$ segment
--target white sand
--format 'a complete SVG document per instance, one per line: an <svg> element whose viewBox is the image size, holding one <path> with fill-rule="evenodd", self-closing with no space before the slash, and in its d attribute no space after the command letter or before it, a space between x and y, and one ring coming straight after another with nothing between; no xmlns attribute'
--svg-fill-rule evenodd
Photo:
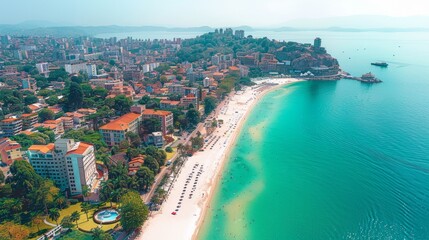
<svg viewBox="0 0 429 240"><path fill-rule="evenodd" d="M220 178L220 173L230 151L232 146L245 118L253 106L263 94L276 87L275 85L265 86L261 83L275 83L279 86L289 83L295 82L300 80L290 79L272 79L259 81L257 86L250 87L232 96L219 106L217 119L222 119L225 123L210 136L206 137L205 150L196 153L186 161L166 201L162 204L161 208L158 212L154 212L147 222L143 226L141 231L136 238L148 240L157 239L168 240L173 239L177 240L194 239L203 220L205 211L213 194L213 190ZM183 195L181 204L178 203ZM176 215L171 214L176 211Z"/></svg>

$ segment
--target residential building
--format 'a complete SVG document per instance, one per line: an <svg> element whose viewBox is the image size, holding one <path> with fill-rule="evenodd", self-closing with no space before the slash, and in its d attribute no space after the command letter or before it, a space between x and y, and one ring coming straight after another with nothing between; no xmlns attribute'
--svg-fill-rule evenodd
<svg viewBox="0 0 429 240"><path fill-rule="evenodd" d="M203 87L206 88L210 86L210 78L207 77L203 79Z"/></svg>
<svg viewBox="0 0 429 240"><path fill-rule="evenodd" d="M239 38L244 38L245 37L245 33L244 30L236 30L235 32L235 36Z"/></svg>
<svg viewBox="0 0 429 240"><path fill-rule="evenodd" d="M33 128L36 123L37 125L38 119L38 114L36 113L31 113L27 114L22 114L21 118L22 120L22 129L24 130Z"/></svg>
<svg viewBox="0 0 429 240"><path fill-rule="evenodd" d="M198 109L199 107L198 100L195 96L191 94L191 95L183 97L180 100L180 106L187 108L191 107L191 104L194 108Z"/></svg>
<svg viewBox="0 0 429 240"><path fill-rule="evenodd" d="M144 156L142 155L140 155L132 159L128 163L128 174L130 175L134 175L138 170L144 163Z"/></svg>
<svg viewBox="0 0 429 240"><path fill-rule="evenodd" d="M64 131L71 129L75 128L74 127L74 122L72 117L68 117L64 116L60 118L63 124Z"/></svg>
<svg viewBox="0 0 429 240"><path fill-rule="evenodd" d="M13 141L8 138L3 138L1 139L0 140L0 159L3 164L10 165L15 161L18 160L23 160L21 150L21 145L17 142Z"/></svg>
<svg viewBox="0 0 429 240"><path fill-rule="evenodd" d="M22 87L25 90L36 91L37 89L36 80L34 78L26 77L28 78L23 78L21 79Z"/></svg>
<svg viewBox="0 0 429 240"><path fill-rule="evenodd" d="M100 127L100 132L103 138L107 145L111 146L118 145L122 141L126 139L126 133L131 132L138 133L139 127L142 120L142 115L135 113L128 113Z"/></svg>
<svg viewBox="0 0 429 240"><path fill-rule="evenodd" d="M45 63L40 63L36 64L36 67L40 75L45 75L50 72L49 71L48 63L44 62Z"/></svg>
<svg viewBox="0 0 429 240"><path fill-rule="evenodd" d="M8 118L3 120L2 120L0 124L1 132L1 136L4 137L11 137L17 134L22 131L22 120L17 118Z"/></svg>
<svg viewBox="0 0 429 240"><path fill-rule="evenodd" d="M319 48L321 47L321 38L318 37L314 39L314 48L318 49Z"/></svg>
<svg viewBox="0 0 429 240"><path fill-rule="evenodd" d="M55 126L55 130L54 131L55 135L61 136L60 135L64 134L64 127L62 119L57 119L55 120L47 120L42 124Z"/></svg>
<svg viewBox="0 0 429 240"><path fill-rule="evenodd" d="M149 145L152 145L159 148L163 147L164 144L164 140L162 132L154 132L150 134L149 133L145 142Z"/></svg>
<svg viewBox="0 0 429 240"><path fill-rule="evenodd" d="M71 64L65 64L65 71L70 74L77 74L81 72L87 73L89 78L90 77L97 75L97 69L95 64L77 63L73 63Z"/></svg>
<svg viewBox="0 0 429 240"><path fill-rule="evenodd" d="M168 86L168 92L171 94L175 94L182 95L186 94L184 92L184 86L179 84L173 84Z"/></svg>
<svg viewBox="0 0 429 240"><path fill-rule="evenodd" d="M163 100L161 100L160 103L160 109L166 110L171 109L173 109L177 107L178 105L179 107L180 101Z"/></svg>
<svg viewBox="0 0 429 240"><path fill-rule="evenodd" d="M158 110L151 109L147 109L145 110L144 110L142 115L143 119L154 118L156 118L160 120L161 122L161 129L163 134L167 134L169 126L173 126L173 113L169 112L170 111Z"/></svg>
<svg viewBox="0 0 429 240"><path fill-rule="evenodd" d="M97 175L94 150L94 146L93 145L81 142L76 142L72 139L60 139L55 142L47 145L31 145L28 150L28 155L30 163L33 167L37 174L52 180L59 186L62 191L68 190L71 195L79 195L83 193L84 187L92 188Z"/></svg>

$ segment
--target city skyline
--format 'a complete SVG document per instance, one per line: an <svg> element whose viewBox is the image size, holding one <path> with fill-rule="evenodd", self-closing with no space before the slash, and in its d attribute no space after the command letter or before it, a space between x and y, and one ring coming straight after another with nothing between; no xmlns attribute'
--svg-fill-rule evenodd
<svg viewBox="0 0 429 240"><path fill-rule="evenodd" d="M423 6L427 5L423 0L399 1L380 0L375 4L369 0L360 1L356 0L339 1L335 0L319 1L312 0L294 1L281 1L277 0L255 1L240 0L232 2L221 0L216 2L187 0L181 1L163 0L163 5L158 2L144 2L132 0L117 2L112 0L87 2L82 0L78 0L66 7L68 15L64 15L64 10L57 10L64 8L64 1L45 0L42 4L35 4L28 0L18 0L12 2L8 2L7 6L12 9L19 9L20 15L13 11L5 11L0 17L0 24L16 24L24 22L48 22L54 25L69 25L92 26L108 25L141 26L153 25L157 26L178 27L210 26L214 27L247 25L258 27L268 27L279 26L290 21L295 22L300 19L309 19L328 18L359 15L375 15L395 17L416 16L429 16L429 11ZM122 17L125 12L127 17Z"/></svg>

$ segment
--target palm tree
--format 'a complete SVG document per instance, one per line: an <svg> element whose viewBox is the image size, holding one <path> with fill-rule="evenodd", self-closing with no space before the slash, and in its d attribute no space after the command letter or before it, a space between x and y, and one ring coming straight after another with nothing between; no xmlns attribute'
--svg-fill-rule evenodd
<svg viewBox="0 0 429 240"><path fill-rule="evenodd" d="M65 204L66 204L66 199L64 197L60 196L56 199L56 204L59 209L63 209Z"/></svg>
<svg viewBox="0 0 429 240"><path fill-rule="evenodd" d="M49 218L50 218L55 221L58 226L58 220L60 216L60 213L58 209L57 208L53 208L49 210L48 214Z"/></svg>
<svg viewBox="0 0 429 240"><path fill-rule="evenodd" d="M179 143L177 147L178 151L182 157L184 154L185 146L181 143Z"/></svg>
<svg viewBox="0 0 429 240"><path fill-rule="evenodd" d="M85 211L85 213L87 217L87 221L89 220L88 213L91 208L90 204L86 202L83 202L81 205L81 209L84 213Z"/></svg>
<svg viewBox="0 0 429 240"><path fill-rule="evenodd" d="M71 214L70 219L71 221L76 222L77 228L78 226L78 220L80 219L80 215L78 211L75 211Z"/></svg>
<svg viewBox="0 0 429 240"><path fill-rule="evenodd" d="M91 231L93 235L93 239L101 239L99 238L103 235L104 231L101 228L97 227L95 229L94 227Z"/></svg>
<svg viewBox="0 0 429 240"><path fill-rule="evenodd" d="M84 199L89 196L90 192L91 189L87 186L85 185L84 187L83 185L82 194L84 197Z"/></svg>

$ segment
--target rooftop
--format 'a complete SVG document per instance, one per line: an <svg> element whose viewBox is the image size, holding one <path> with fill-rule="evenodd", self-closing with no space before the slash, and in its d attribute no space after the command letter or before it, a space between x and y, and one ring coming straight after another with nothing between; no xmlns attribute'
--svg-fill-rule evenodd
<svg viewBox="0 0 429 240"><path fill-rule="evenodd" d="M54 150L55 146L53 143L51 143L47 145L33 145L28 148L29 151L36 151L41 152L45 154Z"/></svg>
<svg viewBox="0 0 429 240"><path fill-rule="evenodd" d="M101 130L111 130L122 131L128 129L128 124L129 124L134 121L142 115L135 113L128 113L100 127Z"/></svg>
<svg viewBox="0 0 429 240"><path fill-rule="evenodd" d="M89 148L93 146L93 145L82 142L79 142L79 146L76 149L69 152L66 154L77 154L81 155L85 153Z"/></svg>
<svg viewBox="0 0 429 240"><path fill-rule="evenodd" d="M172 114L172 113L168 111L158 110L151 109L148 109L144 110L142 114L145 115L152 115L167 116L171 114Z"/></svg>

